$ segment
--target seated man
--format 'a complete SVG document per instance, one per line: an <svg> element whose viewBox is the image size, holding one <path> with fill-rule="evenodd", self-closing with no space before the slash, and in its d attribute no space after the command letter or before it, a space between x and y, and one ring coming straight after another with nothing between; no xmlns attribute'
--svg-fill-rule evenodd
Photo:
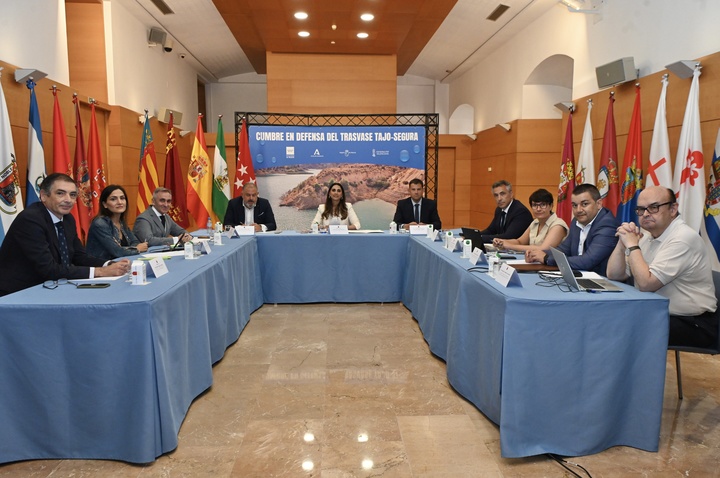
<svg viewBox="0 0 720 478"><path fill-rule="evenodd" d="M163 187L159 187L154 190L152 198L152 205L138 216L135 221L133 229L134 233L141 242L147 242L149 246L173 245L180 240L184 242L191 240L192 236L175 222L168 214L172 204L172 191Z"/></svg>
<svg viewBox="0 0 720 478"><path fill-rule="evenodd" d="M575 187L571 197L571 201L574 218L571 223L568 235L557 248L565 254L572 269L595 272L605 277L608 259L618 240L615 234L618 222L610 211L602 207L602 201L599 190L593 185L585 183ZM555 266L556 264L548 249L544 251L529 251L526 257L527 262L541 262L547 265Z"/></svg>
<svg viewBox="0 0 720 478"><path fill-rule="evenodd" d="M608 262L608 278L622 280L632 277L636 288L642 291L653 291L669 299L670 326L669 345L707 347L717 343L718 317L715 313L717 305L710 261L706 247L699 234L684 223L680 216L674 192L664 187L654 186L645 189L639 194L636 211L641 226L648 233L644 235L635 223L623 223L616 229L619 240Z"/></svg>
<svg viewBox="0 0 720 478"><path fill-rule="evenodd" d="M515 239L520 237L532 222L532 215L528 209L518 200L514 200L514 196L511 183L505 180L496 181L492 186L492 192L497 205L493 219L488 227L480 232L485 243L492 243L494 238L507 239Z"/></svg>
<svg viewBox="0 0 720 478"><path fill-rule="evenodd" d="M17 215L9 229L0 248L0 297L48 281L61 279L83 279L124 275L130 270L130 262L127 258L104 266L105 261L88 255L77 236L75 220L70 213L77 200L77 186L71 177L60 173L53 173L45 178L40 186L40 201L30 205Z"/></svg>
<svg viewBox="0 0 720 478"><path fill-rule="evenodd" d="M410 225L415 225L432 224L434 230L440 230L442 224L438 214L436 201L428 199L423 197L423 181L415 177L409 183L409 189L410 197L398 201L393 220L399 227L408 230Z"/></svg>
<svg viewBox="0 0 720 478"><path fill-rule="evenodd" d="M255 183L246 183L243 187L242 196L229 201L223 223L225 226L250 225L254 226L256 232L274 231L277 228L272 208L268 200L263 198L258 197L258 189Z"/></svg>

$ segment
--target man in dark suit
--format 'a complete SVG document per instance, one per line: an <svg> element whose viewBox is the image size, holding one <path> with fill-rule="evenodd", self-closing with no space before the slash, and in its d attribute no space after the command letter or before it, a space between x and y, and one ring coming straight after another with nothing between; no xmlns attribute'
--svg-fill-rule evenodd
<svg viewBox="0 0 720 478"><path fill-rule="evenodd" d="M493 219L488 227L480 232L484 243L492 243L494 238L505 239L515 239L521 237L532 221L533 217L529 210L519 200L514 200L514 196L511 183L505 180L496 181L492 186L492 192L497 205Z"/></svg>
<svg viewBox="0 0 720 478"><path fill-rule="evenodd" d="M263 198L258 197L258 189L255 183L246 183L243 187L242 196L229 201L225 216L223 221L224 225L250 225L254 226L256 232L272 231L277 229L272 208L268 200Z"/></svg>
<svg viewBox="0 0 720 478"><path fill-rule="evenodd" d="M409 225L415 225L432 224L435 230L440 230L442 225L437 209L437 202L423 197L424 185L422 180L416 178L409 181L409 189L410 197L397 202L396 211L393 220L400 228L409 229Z"/></svg>
<svg viewBox="0 0 720 478"><path fill-rule="evenodd" d="M87 254L81 242L77 237L75 220L70 213L77 199L77 186L70 176L59 173L53 173L45 178L40 186L40 202L32 203L15 218L0 248L0 296L14 292L49 281L61 279L82 279L123 275L129 271L130 263L127 258L104 266L104 261Z"/></svg>
<svg viewBox="0 0 720 478"><path fill-rule="evenodd" d="M573 270L593 271L605 277L608 261L618 241L616 233L619 224L609 210L602 207L602 201L599 190L593 185L585 183L575 187L571 197L571 201L574 218L571 223L567 237L558 247L568 258L568 262ZM528 262L541 262L547 265L556 266L555 260L548 251L530 251L527 258Z"/></svg>
<svg viewBox="0 0 720 478"><path fill-rule="evenodd" d="M134 223L133 232L141 242L147 242L149 246L171 245L175 244L179 240L185 242L193 239L190 235L172 219L168 213L172 205L172 191L163 187L157 187L153 193L152 200L152 205L139 215Z"/></svg>

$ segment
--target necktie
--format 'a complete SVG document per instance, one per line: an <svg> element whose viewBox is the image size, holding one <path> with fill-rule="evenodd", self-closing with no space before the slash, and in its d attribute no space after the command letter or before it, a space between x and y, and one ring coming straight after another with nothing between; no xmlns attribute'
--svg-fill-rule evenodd
<svg viewBox="0 0 720 478"><path fill-rule="evenodd" d="M500 226L501 232L505 232L505 226L506 212L503 211L501 214L500 222Z"/></svg>
<svg viewBox="0 0 720 478"><path fill-rule="evenodd" d="M419 204L415 204L414 207L414 220L416 223L420 223Z"/></svg>
<svg viewBox="0 0 720 478"><path fill-rule="evenodd" d="M64 227L62 222L56 222L55 225L57 231L58 237L61 260L64 266L70 266L70 261L69 254L65 232Z"/></svg>
<svg viewBox="0 0 720 478"><path fill-rule="evenodd" d="M164 214L162 214L161 216L160 214L160 219L164 228L166 225L166 219Z"/></svg>

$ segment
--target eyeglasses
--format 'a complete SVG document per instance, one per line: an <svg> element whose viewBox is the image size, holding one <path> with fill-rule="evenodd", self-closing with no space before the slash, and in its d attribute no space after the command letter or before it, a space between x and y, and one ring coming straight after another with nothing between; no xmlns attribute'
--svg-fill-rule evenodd
<svg viewBox="0 0 720 478"><path fill-rule="evenodd" d="M643 216L647 210L650 214L654 214L658 212L661 206L674 204L674 202L667 202L665 203L657 204L653 204L646 207L639 207L641 206L636 207L635 211L638 217Z"/></svg>
<svg viewBox="0 0 720 478"><path fill-rule="evenodd" d="M536 209L544 209L550 206L550 204L546 203L531 203L531 208Z"/></svg>
<svg viewBox="0 0 720 478"><path fill-rule="evenodd" d="M55 289L59 286L68 284L73 285L77 287L76 283L72 282L65 278L60 278L62 279L54 280L49 280L44 282L43 284L43 288L50 289Z"/></svg>

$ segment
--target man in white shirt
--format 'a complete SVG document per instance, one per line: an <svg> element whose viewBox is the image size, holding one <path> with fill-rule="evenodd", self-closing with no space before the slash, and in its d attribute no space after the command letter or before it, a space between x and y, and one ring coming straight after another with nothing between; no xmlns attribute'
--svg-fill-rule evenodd
<svg viewBox="0 0 720 478"><path fill-rule="evenodd" d="M223 222L224 226L249 225L254 226L256 232L274 231L277 227L271 205L267 199L259 197L258 189L255 183L247 183L243 186L242 195L229 201L225 216Z"/></svg>

